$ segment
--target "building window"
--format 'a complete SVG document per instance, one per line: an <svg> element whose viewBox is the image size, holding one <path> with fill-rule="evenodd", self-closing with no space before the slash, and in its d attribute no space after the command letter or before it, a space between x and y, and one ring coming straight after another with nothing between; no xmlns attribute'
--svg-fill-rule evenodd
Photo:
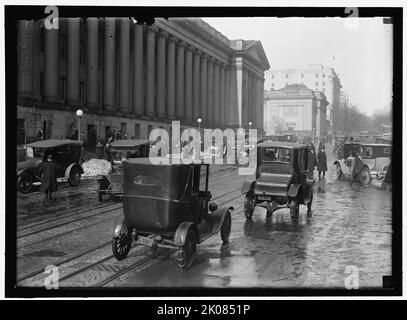
<svg viewBox="0 0 407 320"><path fill-rule="evenodd" d="M302 72L301 74L301 78L304 78L304 74Z"/></svg>
<svg viewBox="0 0 407 320"><path fill-rule="evenodd" d="M288 86L288 82L286 82L286 86Z"/></svg>
<svg viewBox="0 0 407 320"><path fill-rule="evenodd" d="M318 77L318 73L316 73L315 75L316 79Z"/></svg>
<svg viewBox="0 0 407 320"><path fill-rule="evenodd" d="M274 83L271 83L271 87L275 88L274 87Z"/></svg>
<svg viewBox="0 0 407 320"><path fill-rule="evenodd" d="M80 45L80 64L83 65L85 64L86 58L86 52L84 43L81 40Z"/></svg>
<svg viewBox="0 0 407 320"><path fill-rule="evenodd" d="M86 98L85 82L82 79L80 82L80 102L83 106L85 104Z"/></svg>
<svg viewBox="0 0 407 320"><path fill-rule="evenodd" d="M40 52L44 52L45 50L45 35L44 31L45 32L43 27L41 27L40 30Z"/></svg>
<svg viewBox="0 0 407 320"><path fill-rule="evenodd" d="M325 82L322 82L322 85L325 86Z"/></svg>
<svg viewBox="0 0 407 320"><path fill-rule="evenodd" d="M135 124L135 139L139 139L141 137L140 130L140 124Z"/></svg>
<svg viewBox="0 0 407 320"><path fill-rule="evenodd" d="M272 73L271 78L274 79L274 74L273 75Z"/></svg>
<svg viewBox="0 0 407 320"><path fill-rule="evenodd" d="M288 74L285 75L286 79L288 79Z"/></svg>
<svg viewBox="0 0 407 320"><path fill-rule="evenodd" d="M324 74L326 73L322 74L322 78L323 77L327 76Z"/></svg>
<svg viewBox="0 0 407 320"><path fill-rule="evenodd" d="M317 83L316 81L315 86L318 86L318 82Z"/></svg>
<svg viewBox="0 0 407 320"><path fill-rule="evenodd" d="M66 59L67 55L67 39L65 35L60 34L59 37L59 58L64 59Z"/></svg>
<svg viewBox="0 0 407 320"><path fill-rule="evenodd" d="M40 97L43 101L44 97L44 73L42 72L40 72L40 90L39 95L40 93Z"/></svg>
<svg viewBox="0 0 407 320"><path fill-rule="evenodd" d="M322 92L325 93L325 88L324 89L323 87Z"/></svg>
<svg viewBox="0 0 407 320"><path fill-rule="evenodd" d="M148 135L147 139L149 139L150 134L153 129L153 126L152 125L148 125L148 129L147 127L148 131Z"/></svg>
<svg viewBox="0 0 407 320"><path fill-rule="evenodd" d="M284 109L284 114L289 115L296 115L297 113L297 107L295 106L285 106Z"/></svg>
<svg viewBox="0 0 407 320"><path fill-rule="evenodd" d="M64 101L66 100L66 78L62 77L60 77L58 81L59 98Z"/></svg>

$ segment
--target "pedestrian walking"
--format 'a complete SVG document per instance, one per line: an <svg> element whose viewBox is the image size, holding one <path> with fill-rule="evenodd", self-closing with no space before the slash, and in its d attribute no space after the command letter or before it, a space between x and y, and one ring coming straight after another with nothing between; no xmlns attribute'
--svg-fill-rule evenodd
<svg viewBox="0 0 407 320"><path fill-rule="evenodd" d="M42 140L43 135L43 131L42 130L38 130L40 131L37 133L37 141Z"/></svg>
<svg viewBox="0 0 407 320"><path fill-rule="evenodd" d="M318 152L317 159L317 164L318 176L319 182L321 179L321 171L322 173L322 179L325 180L325 173L327 170L327 159L325 151L325 147L323 144Z"/></svg>
<svg viewBox="0 0 407 320"><path fill-rule="evenodd" d="M52 161L52 156L50 153L47 157L47 160L42 163L41 164L39 170L38 176L40 177L41 183L41 191L45 193L45 197L44 200L52 200L52 193L57 191L57 167L56 163Z"/></svg>

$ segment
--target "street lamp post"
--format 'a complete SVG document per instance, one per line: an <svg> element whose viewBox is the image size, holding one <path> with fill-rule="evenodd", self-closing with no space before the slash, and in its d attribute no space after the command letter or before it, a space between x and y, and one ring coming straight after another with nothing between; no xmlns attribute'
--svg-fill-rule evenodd
<svg viewBox="0 0 407 320"><path fill-rule="evenodd" d="M81 118L83 115L83 111L82 109L78 109L76 112L76 117L77 115L79 119L78 134L78 140L81 141Z"/></svg>
<svg viewBox="0 0 407 320"><path fill-rule="evenodd" d="M202 139L201 138L201 126L200 128L202 121L202 119L200 118L198 118L197 121L199 129L200 138L199 142L201 143Z"/></svg>

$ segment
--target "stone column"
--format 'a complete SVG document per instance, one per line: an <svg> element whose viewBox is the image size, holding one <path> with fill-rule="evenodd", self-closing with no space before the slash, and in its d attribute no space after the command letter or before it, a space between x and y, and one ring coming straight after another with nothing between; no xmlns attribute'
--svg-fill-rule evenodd
<svg viewBox="0 0 407 320"><path fill-rule="evenodd" d="M155 112L155 38L157 29L153 26L148 28L147 34L146 63L146 103L145 101L146 109L146 114L149 116L154 116Z"/></svg>
<svg viewBox="0 0 407 320"><path fill-rule="evenodd" d="M106 110L113 111L115 108L116 98L115 94L116 92L115 88L116 78L116 62L115 39L115 18L105 18L104 38L105 42L104 47L104 74L103 81L104 79L103 94L104 100L103 104Z"/></svg>
<svg viewBox="0 0 407 320"><path fill-rule="evenodd" d="M34 21L18 21L18 87L18 93L23 96L32 97L33 95L33 43Z"/></svg>
<svg viewBox="0 0 407 320"><path fill-rule="evenodd" d="M68 104L74 105L79 103L80 99L80 91L79 87L80 83L79 73L80 63L80 18L67 18L68 26L67 51L67 100Z"/></svg>
<svg viewBox="0 0 407 320"><path fill-rule="evenodd" d="M247 117L248 113L248 73L247 69L243 69L243 81L242 100L242 121L241 125L245 130L248 126L248 121Z"/></svg>
<svg viewBox="0 0 407 320"><path fill-rule="evenodd" d="M225 92L225 69L223 63L220 68L220 89L219 108L219 121L221 129L226 127L225 118L226 105L225 101L226 97Z"/></svg>
<svg viewBox="0 0 407 320"><path fill-rule="evenodd" d="M260 79L262 80L259 80L260 86L260 90L261 94L259 95L260 99L259 106L260 104L260 112L259 116L260 120L260 124L257 126L262 130L264 130L264 79Z"/></svg>
<svg viewBox="0 0 407 320"><path fill-rule="evenodd" d="M199 118L200 114L199 115L200 101L200 54L198 50L195 50L193 60L193 118L195 121Z"/></svg>
<svg viewBox="0 0 407 320"><path fill-rule="evenodd" d="M227 127L228 126L230 125L230 119L229 115L230 109L230 68L227 68L225 71L225 116L224 120Z"/></svg>
<svg viewBox="0 0 407 320"><path fill-rule="evenodd" d="M167 89L166 93L167 101L167 116L171 119L175 119L175 83L176 79L175 74L175 38L172 36L168 36L167 59Z"/></svg>
<svg viewBox="0 0 407 320"><path fill-rule="evenodd" d="M213 74L213 61L209 56L208 63L207 86L207 116L206 114L207 123L212 124L213 124L214 118L214 107L213 100L214 92L213 87L214 83Z"/></svg>
<svg viewBox="0 0 407 320"><path fill-rule="evenodd" d="M44 97L46 101L54 102L58 100L58 29L47 29L44 25L45 41L45 45L44 68Z"/></svg>
<svg viewBox="0 0 407 320"><path fill-rule="evenodd" d="M219 68L219 64L216 60L214 63L214 69L213 74L214 78L213 83L214 90L213 99L213 123L217 126L220 121L219 102L220 93L219 91L220 81L219 77L220 75Z"/></svg>
<svg viewBox="0 0 407 320"><path fill-rule="evenodd" d="M120 18L120 39L119 44L120 52L119 71L120 75L119 96L119 108L121 112L128 113L130 112L130 20L127 18Z"/></svg>
<svg viewBox="0 0 407 320"><path fill-rule="evenodd" d="M142 115L144 110L143 105L143 85L144 81L143 52L143 26L135 23L134 28L134 48L133 52L134 56L134 62L133 69L134 67L133 76L133 112L138 115Z"/></svg>
<svg viewBox="0 0 407 320"><path fill-rule="evenodd" d="M321 113L320 106L321 108L320 101L321 100L317 100L316 103L316 122L315 131L316 137L321 138ZM312 106L311 107L312 109Z"/></svg>
<svg viewBox="0 0 407 320"><path fill-rule="evenodd" d="M168 33L164 31L160 31L158 34L157 57L157 74L156 72L157 80L157 115L163 119L166 115L166 55L166 36L168 36Z"/></svg>
<svg viewBox="0 0 407 320"><path fill-rule="evenodd" d="M185 105L184 103L185 111L185 117L187 121L192 121L193 108L192 99L192 88L193 82L192 84L193 79L192 74L193 69L192 66L192 52L193 48L191 46L187 46L186 48L185 55Z"/></svg>
<svg viewBox="0 0 407 320"><path fill-rule="evenodd" d="M98 72L99 48L98 44L99 40L98 28L99 26L97 18L89 18L86 20L87 24L87 66L86 64L87 72L87 107L94 107L98 105L99 98L98 95Z"/></svg>
<svg viewBox="0 0 407 320"><path fill-rule="evenodd" d="M204 54L201 56L200 77L200 110L199 115L203 120L204 123L207 123L208 119L207 118L207 69L207 56L208 55Z"/></svg>
<svg viewBox="0 0 407 320"><path fill-rule="evenodd" d="M179 40L177 48L176 72L176 116L179 120L180 119L184 117L184 84L185 86L184 79L184 57L185 43Z"/></svg>

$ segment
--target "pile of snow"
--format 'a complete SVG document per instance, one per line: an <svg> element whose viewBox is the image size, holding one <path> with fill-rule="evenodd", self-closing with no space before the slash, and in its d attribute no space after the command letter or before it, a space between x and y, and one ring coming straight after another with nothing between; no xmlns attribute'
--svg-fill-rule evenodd
<svg viewBox="0 0 407 320"><path fill-rule="evenodd" d="M82 165L84 172L83 176L91 176L104 175L108 175L111 171L112 170L111 165L107 160L101 159L91 159L91 160L84 162Z"/></svg>

